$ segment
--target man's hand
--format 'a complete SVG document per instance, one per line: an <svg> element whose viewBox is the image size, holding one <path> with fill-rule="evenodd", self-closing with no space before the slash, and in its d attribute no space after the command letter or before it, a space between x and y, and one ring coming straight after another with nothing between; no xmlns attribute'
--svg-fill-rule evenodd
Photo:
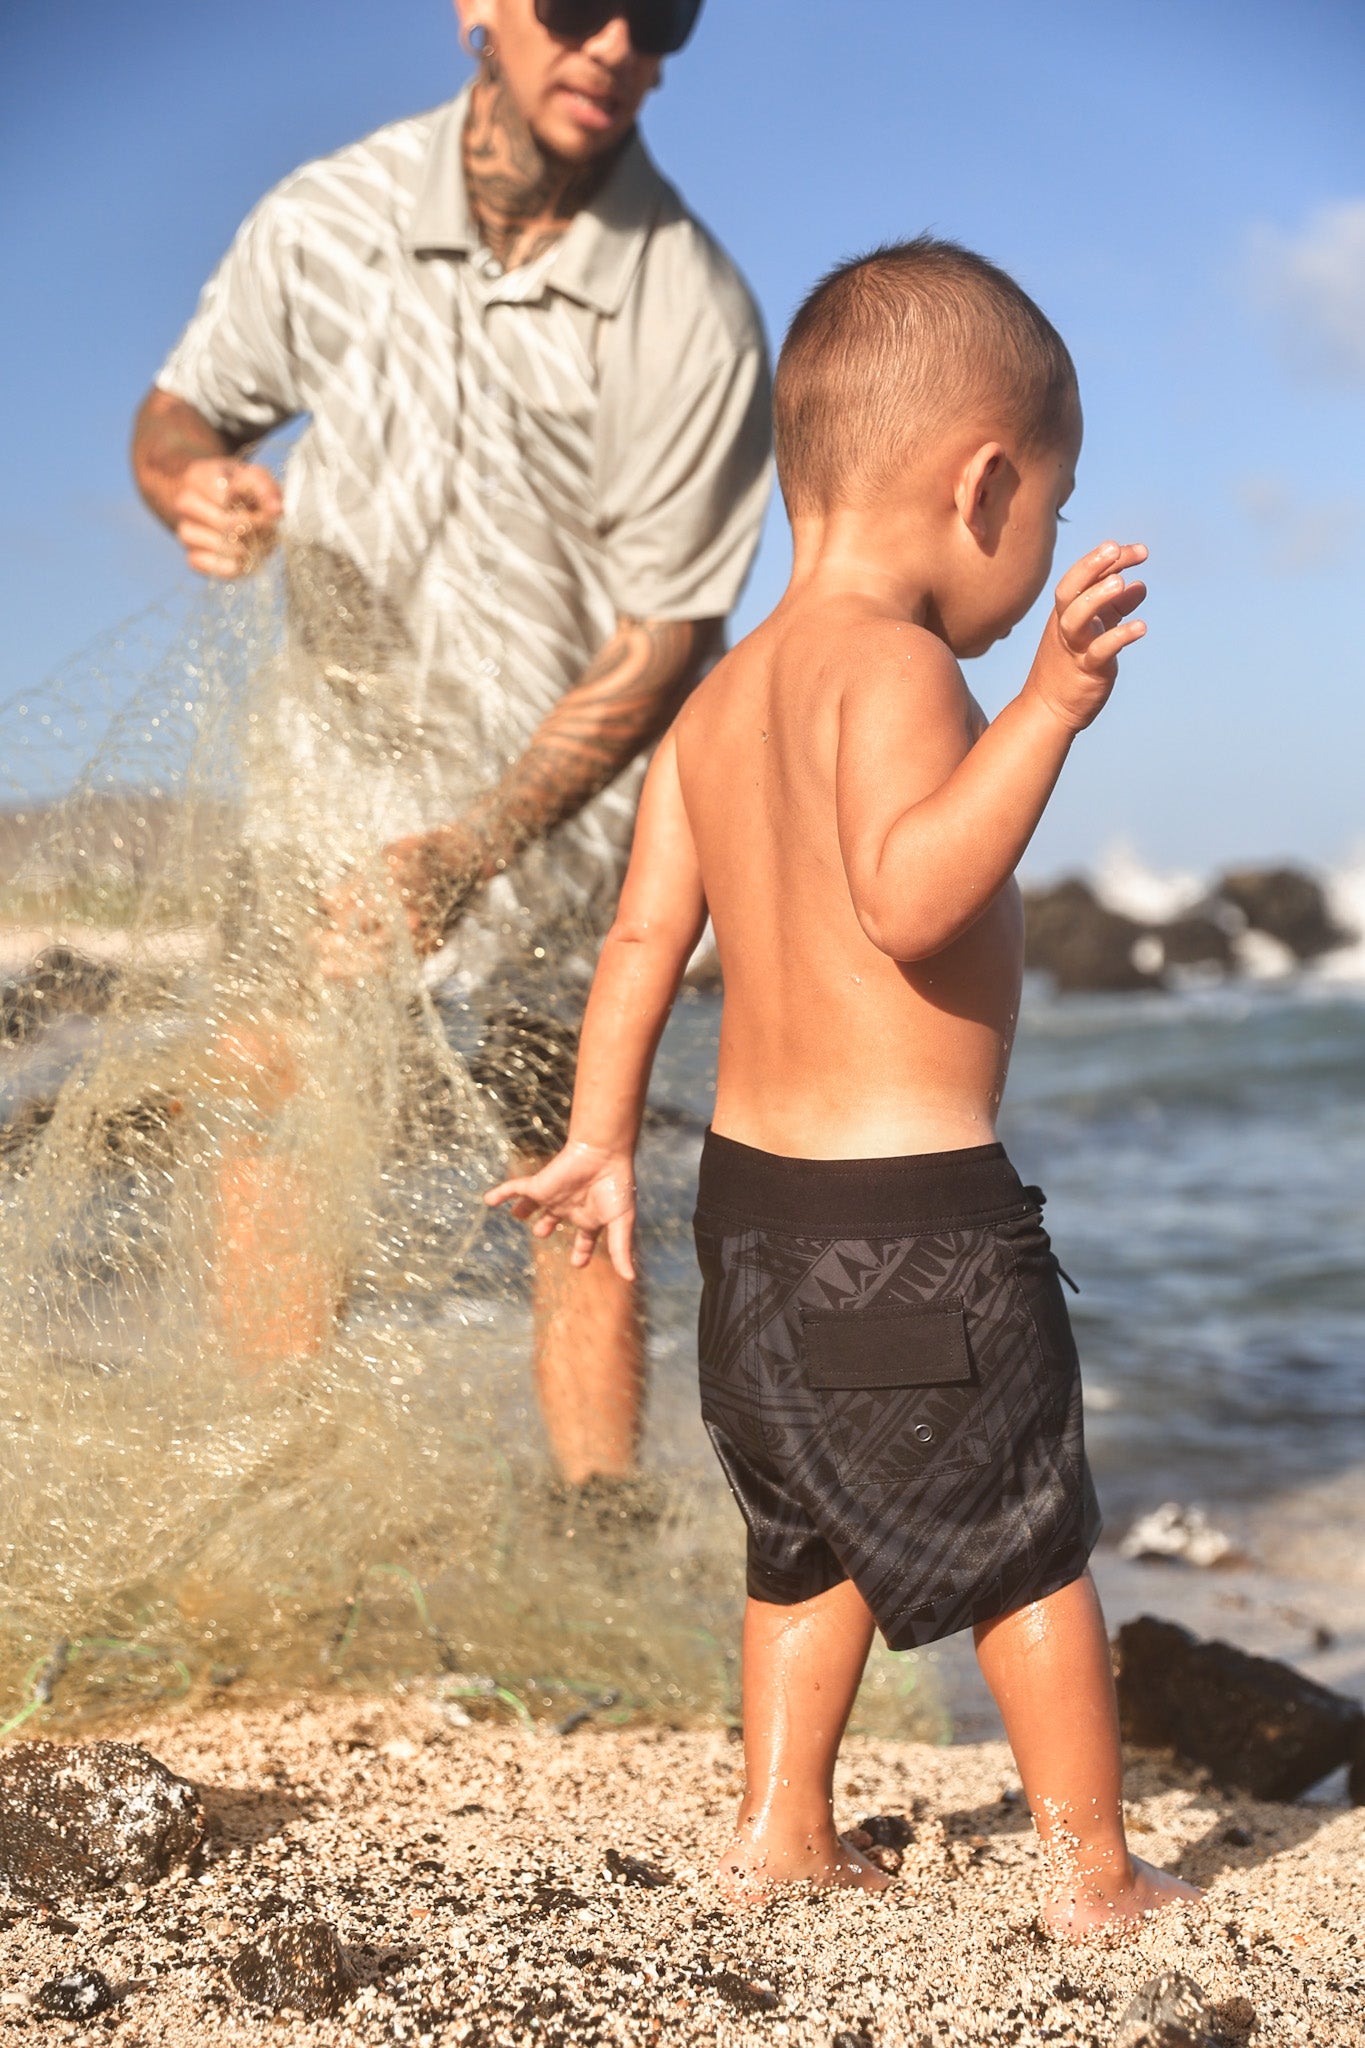
<svg viewBox="0 0 1365 2048"><path fill-rule="evenodd" d="M271 549L283 507L279 485L268 468L239 459L240 442L234 444L191 405L170 392L154 387L142 404L134 427L132 462L138 487L151 510L174 532L194 570L225 581L253 570Z"/></svg>
<svg viewBox="0 0 1365 2048"><path fill-rule="evenodd" d="M489 849L486 840L471 828L457 822L392 842L383 851L389 877L403 907L415 951L422 958L438 950L469 901L488 877Z"/></svg>
<svg viewBox="0 0 1365 2048"><path fill-rule="evenodd" d="M225 581L249 573L259 565L272 548L283 507L278 481L267 468L224 455L192 460L181 473L179 485L170 502L171 524L192 568L204 575Z"/></svg>
<svg viewBox="0 0 1365 2048"><path fill-rule="evenodd" d="M1148 595L1144 581L1125 582L1123 572L1146 561L1148 550L1142 543L1120 544L1110 542L1094 550L1068 571L1057 586L1053 613L1046 626L1024 690L1042 699L1061 722L1074 732L1086 728L1104 707L1117 679L1119 654L1146 633L1145 623L1130 616Z"/></svg>
<svg viewBox="0 0 1365 2048"><path fill-rule="evenodd" d="M484 1198L490 1208L510 1201L514 1217L530 1224L533 1235L547 1239L562 1222L575 1231L570 1257L572 1266L585 1267L591 1259L599 1236L605 1231L608 1254L617 1273L627 1282L636 1279L631 1246L636 1206L633 1160L629 1152L618 1152L571 1140L557 1156L535 1174L512 1178L489 1191Z"/></svg>

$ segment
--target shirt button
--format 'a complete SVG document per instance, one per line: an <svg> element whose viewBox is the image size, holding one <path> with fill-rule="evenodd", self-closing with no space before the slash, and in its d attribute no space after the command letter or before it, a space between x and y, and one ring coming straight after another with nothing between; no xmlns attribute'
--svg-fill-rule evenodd
<svg viewBox="0 0 1365 2048"><path fill-rule="evenodd" d="M933 1441L933 1430L928 1424L920 1423L914 1427L913 1434L917 1441L927 1445Z"/></svg>

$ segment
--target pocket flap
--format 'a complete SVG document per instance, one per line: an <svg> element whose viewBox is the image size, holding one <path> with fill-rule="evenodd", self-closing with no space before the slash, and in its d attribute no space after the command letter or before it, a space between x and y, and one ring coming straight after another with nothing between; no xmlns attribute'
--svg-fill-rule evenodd
<svg viewBox="0 0 1365 2048"><path fill-rule="evenodd" d="M973 1375L962 1304L940 1302L930 1306L907 1304L854 1310L801 1310L811 1386L823 1389L840 1389L948 1385L972 1381Z"/></svg>

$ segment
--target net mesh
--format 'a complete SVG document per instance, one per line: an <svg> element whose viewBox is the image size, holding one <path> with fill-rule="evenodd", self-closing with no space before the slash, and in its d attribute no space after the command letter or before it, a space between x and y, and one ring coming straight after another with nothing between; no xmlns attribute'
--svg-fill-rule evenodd
<svg viewBox="0 0 1365 2048"><path fill-rule="evenodd" d="M480 1200L536 1125L535 1069L569 1041L550 988L534 1031L490 967L488 920L463 961L459 938L433 971L415 958L385 877L376 797L421 751L394 723L393 648L382 608L360 603L314 564L293 575L287 636L279 566L238 586L198 588L124 626L45 684L0 706L10 781L0 822L0 1553L0 1728L43 1708L216 1684L290 1686L420 1677L518 1711L712 1709L734 1701L742 1565L738 1526L695 1419L687 1117L656 1112L651 1137L654 1404L646 1473L630 1486L573 1491L555 1480L530 1397L531 1308L526 1240ZM493 936L534 956L543 987L555 961L593 951L589 909L550 899ZM863 1720L924 1728L938 1716L917 1665L882 1658L868 1683ZM337 955L337 889L380 908L380 937ZM488 786L513 746L486 728L470 738L470 786Z"/></svg>

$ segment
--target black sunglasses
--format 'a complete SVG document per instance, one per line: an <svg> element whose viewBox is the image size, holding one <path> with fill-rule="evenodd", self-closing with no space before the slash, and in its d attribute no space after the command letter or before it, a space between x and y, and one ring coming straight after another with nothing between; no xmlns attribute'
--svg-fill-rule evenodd
<svg viewBox="0 0 1365 2048"><path fill-rule="evenodd" d="M627 21L632 45L639 54L652 57L671 55L681 50L693 31L703 0L535 0L535 18L552 34L568 41L580 41L597 34L612 18L623 17Z"/></svg>

